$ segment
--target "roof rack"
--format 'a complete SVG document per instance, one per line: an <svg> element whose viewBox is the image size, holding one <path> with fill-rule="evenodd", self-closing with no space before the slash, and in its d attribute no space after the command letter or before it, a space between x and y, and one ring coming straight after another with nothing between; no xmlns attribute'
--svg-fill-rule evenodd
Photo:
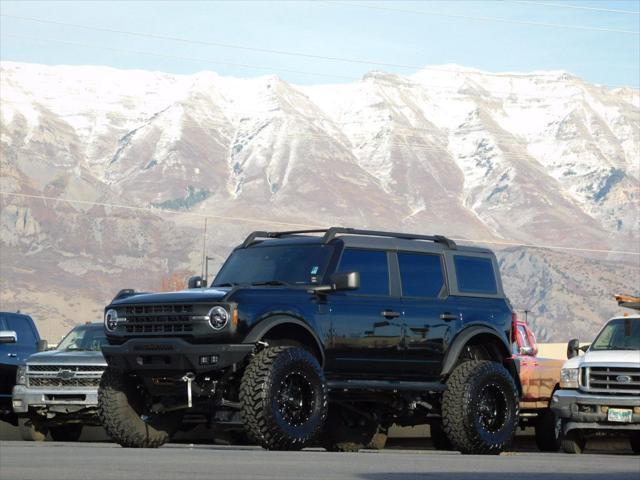
<svg viewBox="0 0 640 480"><path fill-rule="evenodd" d="M324 233L322 240L322 244L327 244L339 234L373 236L413 240L424 240L442 244L451 249L456 249L457 245L454 241L444 236L438 235L419 235L404 233L389 232L370 230L363 230L351 228L339 227L333 227L326 229L319 229L277 232L256 231L251 233L245 240L240 248L246 248L259 238L279 238L287 236L300 235L311 233Z"/></svg>

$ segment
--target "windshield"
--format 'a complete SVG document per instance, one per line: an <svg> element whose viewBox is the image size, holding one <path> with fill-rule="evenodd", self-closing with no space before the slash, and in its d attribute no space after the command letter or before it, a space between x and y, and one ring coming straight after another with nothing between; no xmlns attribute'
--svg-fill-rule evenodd
<svg viewBox="0 0 640 480"><path fill-rule="evenodd" d="M69 351L73 350L80 351L100 351L102 345L106 345L107 341L102 324L97 324L95 325L83 325L76 327L68 333L58 345L56 349L62 351Z"/></svg>
<svg viewBox="0 0 640 480"><path fill-rule="evenodd" d="M590 347L590 350L640 350L640 319L636 318L620 318L612 320L606 325Z"/></svg>
<svg viewBox="0 0 640 480"><path fill-rule="evenodd" d="M321 283L333 250L333 246L313 244L315 245L288 245L247 248L235 250L223 266L214 281L212 286L216 287L231 286L241 284L270 284L274 285L283 284L300 285Z"/></svg>

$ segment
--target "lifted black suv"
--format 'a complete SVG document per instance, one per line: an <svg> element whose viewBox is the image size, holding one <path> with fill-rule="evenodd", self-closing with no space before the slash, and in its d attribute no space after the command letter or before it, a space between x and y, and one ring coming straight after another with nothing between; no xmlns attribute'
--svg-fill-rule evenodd
<svg viewBox="0 0 640 480"><path fill-rule="evenodd" d="M105 329L110 344L102 347L108 364L99 389L99 413L110 436L125 447L156 447L166 442L187 416L211 423L228 420L239 415L249 436L267 449L286 450L319 444L330 450L354 450L368 444L375 434L394 424L413 425L431 423L437 446L469 453L498 453L509 445L518 423L519 377L511 352L512 311L503 291L495 255L490 250L459 246L445 237L332 228L323 231L253 232L229 257L208 289L198 277L191 278L189 291L139 295L130 290L122 291L105 310Z"/></svg>

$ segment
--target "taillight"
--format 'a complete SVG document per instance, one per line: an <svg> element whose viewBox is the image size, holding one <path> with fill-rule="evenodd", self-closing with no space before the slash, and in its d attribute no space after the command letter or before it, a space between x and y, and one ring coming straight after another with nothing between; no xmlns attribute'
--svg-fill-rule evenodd
<svg viewBox="0 0 640 480"><path fill-rule="evenodd" d="M511 341L514 342L518 343L517 340L518 329L517 328L518 318L517 314L514 310L512 313L511 335Z"/></svg>

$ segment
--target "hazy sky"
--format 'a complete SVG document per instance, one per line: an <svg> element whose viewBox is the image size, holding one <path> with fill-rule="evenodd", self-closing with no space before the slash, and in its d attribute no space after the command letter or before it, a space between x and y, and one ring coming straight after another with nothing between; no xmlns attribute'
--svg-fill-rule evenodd
<svg viewBox="0 0 640 480"><path fill-rule="evenodd" d="M1 0L0 59L49 64L90 64L185 73L212 70L224 75L255 76L274 73L293 83L309 84L341 82L359 78L368 71L378 69L408 75L421 66L452 63L494 71L566 70L594 83L640 87L640 0L554 2L550 0L528 1L307 1L136 1L65 1L9 1ZM362 63L322 59L250 49L277 50L301 54L358 60ZM131 35L124 31L156 36ZM84 28L60 23L95 27Z"/></svg>

